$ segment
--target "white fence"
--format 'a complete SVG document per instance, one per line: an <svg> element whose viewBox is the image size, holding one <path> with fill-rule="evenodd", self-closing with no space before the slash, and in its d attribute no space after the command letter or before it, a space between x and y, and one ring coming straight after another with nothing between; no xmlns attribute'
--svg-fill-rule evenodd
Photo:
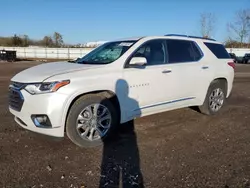
<svg viewBox="0 0 250 188"><path fill-rule="evenodd" d="M83 56L90 52L94 48L42 48L36 47L38 48L32 47L1 47L0 45L0 50L4 50L2 49L9 50L13 50L17 51L17 58L23 58L23 59L28 58L32 58L51 59L75 59ZM250 49L230 48L228 48L227 51L231 53L235 53L237 57L238 56L240 57L244 56L245 53L250 53Z"/></svg>
<svg viewBox="0 0 250 188"><path fill-rule="evenodd" d="M90 52L93 48L41 48L37 47L33 48L29 47L0 47L0 50L13 50L17 52L17 58L22 58L24 59L29 58L33 58L52 59L75 59L83 56Z"/></svg>

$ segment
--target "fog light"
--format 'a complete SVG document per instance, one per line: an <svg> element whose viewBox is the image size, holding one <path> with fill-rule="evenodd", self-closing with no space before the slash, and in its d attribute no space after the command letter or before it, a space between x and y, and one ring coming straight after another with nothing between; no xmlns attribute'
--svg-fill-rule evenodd
<svg viewBox="0 0 250 188"><path fill-rule="evenodd" d="M31 118L36 127L47 128L48 128L52 127L49 119L47 115L32 115Z"/></svg>

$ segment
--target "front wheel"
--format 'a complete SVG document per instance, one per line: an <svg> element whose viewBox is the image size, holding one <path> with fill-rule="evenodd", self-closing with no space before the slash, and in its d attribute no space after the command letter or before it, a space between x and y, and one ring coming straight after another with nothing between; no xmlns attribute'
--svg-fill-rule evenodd
<svg viewBox="0 0 250 188"><path fill-rule="evenodd" d="M94 147L102 144L104 140L111 136L112 133L119 122L118 118L117 111L111 101L105 97L101 95L86 95L81 97L74 103L69 112L66 124L66 132L71 141L77 145L81 147Z"/></svg>
<svg viewBox="0 0 250 188"><path fill-rule="evenodd" d="M225 85L223 82L219 81L214 81L210 86L207 93L205 100L202 106L199 107L200 111L204 114L209 115L213 115L220 111L220 110L223 106L225 102L226 96L226 90Z"/></svg>

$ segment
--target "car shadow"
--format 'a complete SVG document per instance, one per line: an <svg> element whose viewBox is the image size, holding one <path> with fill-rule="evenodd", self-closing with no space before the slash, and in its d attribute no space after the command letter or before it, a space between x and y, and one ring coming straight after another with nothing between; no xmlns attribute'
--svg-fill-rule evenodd
<svg viewBox="0 0 250 188"><path fill-rule="evenodd" d="M201 112L198 106L192 106L188 108L190 108L190 109L196 112L201 113Z"/></svg>
<svg viewBox="0 0 250 188"><path fill-rule="evenodd" d="M112 139L104 141L102 158L101 169L101 174L99 184L99 188L108 187L119 187L121 186L125 188L136 187L140 188L144 187L143 182L143 178L140 167L140 160L139 151L137 143L137 139L136 134L134 128L134 120L121 124L117 125L118 126ZM119 96L123 96L126 102L126 105L132 105L136 109L140 109L137 101L133 99L129 98L129 86L125 80L118 80L116 84L116 93L121 92ZM136 112L138 115L138 110Z"/></svg>

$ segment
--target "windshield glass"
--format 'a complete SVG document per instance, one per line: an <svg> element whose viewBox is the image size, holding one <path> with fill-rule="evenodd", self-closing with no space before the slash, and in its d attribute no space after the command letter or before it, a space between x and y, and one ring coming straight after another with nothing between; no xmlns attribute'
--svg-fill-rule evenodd
<svg viewBox="0 0 250 188"><path fill-rule="evenodd" d="M77 60L76 63L81 64L108 64L113 62L123 55L136 41L119 41L115 42L110 42L106 43L95 49L83 57Z"/></svg>

